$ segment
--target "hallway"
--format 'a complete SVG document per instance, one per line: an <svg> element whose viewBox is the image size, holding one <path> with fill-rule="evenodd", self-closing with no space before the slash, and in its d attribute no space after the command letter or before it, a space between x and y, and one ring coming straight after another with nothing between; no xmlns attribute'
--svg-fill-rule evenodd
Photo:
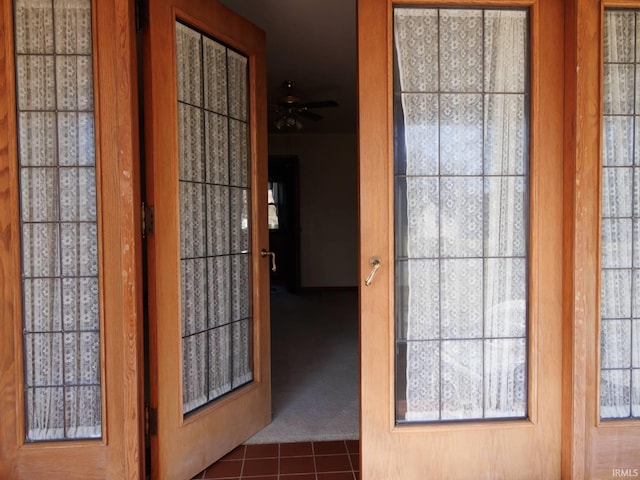
<svg viewBox="0 0 640 480"><path fill-rule="evenodd" d="M342 291L303 293L294 295L286 292L276 292L271 294L272 384L272 402L273 422L251 439L246 443L274 443L335 440L356 440L359 434L359 385L358 314L357 291Z"/></svg>

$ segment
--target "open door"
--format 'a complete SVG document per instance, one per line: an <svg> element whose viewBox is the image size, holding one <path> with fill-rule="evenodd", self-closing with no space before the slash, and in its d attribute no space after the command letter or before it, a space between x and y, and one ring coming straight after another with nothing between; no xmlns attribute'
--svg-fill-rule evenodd
<svg viewBox="0 0 640 480"><path fill-rule="evenodd" d="M492 2L402 2L361 0L358 4L359 25L361 354L362 362L361 470L363 480L385 479L560 478L561 461L562 289L562 154L563 110L562 1Z"/></svg>
<svg viewBox="0 0 640 480"><path fill-rule="evenodd" d="M151 418L157 417L157 427L151 431L152 479L189 478L199 472L270 422L269 271L268 252L259 253L268 247L265 52L264 33L215 1L155 0L149 3L149 24L144 41L147 202L153 211L153 232L149 234L148 252L151 392L150 403Z"/></svg>

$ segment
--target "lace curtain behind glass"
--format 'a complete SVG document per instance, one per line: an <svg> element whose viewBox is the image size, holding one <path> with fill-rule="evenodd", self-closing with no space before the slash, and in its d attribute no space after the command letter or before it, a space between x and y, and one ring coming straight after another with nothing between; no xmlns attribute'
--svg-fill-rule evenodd
<svg viewBox="0 0 640 480"><path fill-rule="evenodd" d="M527 314L527 216L528 178L527 11L519 10L396 8L394 17L396 64L396 289L398 358L398 401L397 415L398 421L432 421L462 419L521 417L526 416Z"/></svg>
<svg viewBox="0 0 640 480"><path fill-rule="evenodd" d="M96 438L101 436L101 413L97 206L94 134L91 1L87 0L16 0L14 4L21 204L24 333L26 441Z"/></svg>
<svg viewBox="0 0 640 480"><path fill-rule="evenodd" d="M639 13L626 10L609 10L605 12L604 33L604 70L602 184L602 223L601 290L601 349L600 353L601 381L600 416L607 419L640 418L640 163L638 153L639 125L637 119L640 88L637 84L639 66L637 41L640 24Z"/></svg>
<svg viewBox="0 0 640 480"><path fill-rule="evenodd" d="M188 413L248 382L253 379L250 249L250 191L248 165L248 59L186 25L176 23L179 146L180 206L183 412Z"/></svg>

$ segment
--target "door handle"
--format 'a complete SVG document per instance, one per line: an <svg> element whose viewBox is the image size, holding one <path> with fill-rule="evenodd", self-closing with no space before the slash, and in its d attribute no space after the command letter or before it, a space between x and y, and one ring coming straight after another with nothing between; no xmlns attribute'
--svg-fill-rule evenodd
<svg viewBox="0 0 640 480"><path fill-rule="evenodd" d="M376 274L379 268L381 267L382 263L381 259L378 257L371 257L369 261L370 266L372 267L370 272L366 279L365 280L365 286L367 286L371 285Z"/></svg>
<svg viewBox="0 0 640 480"><path fill-rule="evenodd" d="M267 256L271 257L271 268L272 272L276 272L277 267L276 266L276 256L274 252L268 251L267 250L263 248L260 253L262 258L263 257L267 257Z"/></svg>

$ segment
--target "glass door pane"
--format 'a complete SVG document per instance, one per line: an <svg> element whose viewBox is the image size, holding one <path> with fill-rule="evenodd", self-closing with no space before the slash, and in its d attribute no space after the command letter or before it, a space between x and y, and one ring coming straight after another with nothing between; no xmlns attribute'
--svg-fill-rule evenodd
<svg viewBox="0 0 640 480"><path fill-rule="evenodd" d="M397 7L394 11L395 69L394 89L395 147L396 394L396 422L423 422L527 417L528 206L529 172L528 10L455 9Z"/></svg>
<svg viewBox="0 0 640 480"><path fill-rule="evenodd" d="M253 379L250 226L251 222L250 199L248 117L248 62L247 58L184 24L176 23L178 102L180 210L183 410L186 414L249 382Z"/></svg>
<svg viewBox="0 0 640 480"><path fill-rule="evenodd" d="M100 354L101 350L100 332L98 227L95 147L91 0L46 1L42 0L15 0L15 32L20 185L21 194L22 264L23 289L26 441L98 438L102 435Z"/></svg>

